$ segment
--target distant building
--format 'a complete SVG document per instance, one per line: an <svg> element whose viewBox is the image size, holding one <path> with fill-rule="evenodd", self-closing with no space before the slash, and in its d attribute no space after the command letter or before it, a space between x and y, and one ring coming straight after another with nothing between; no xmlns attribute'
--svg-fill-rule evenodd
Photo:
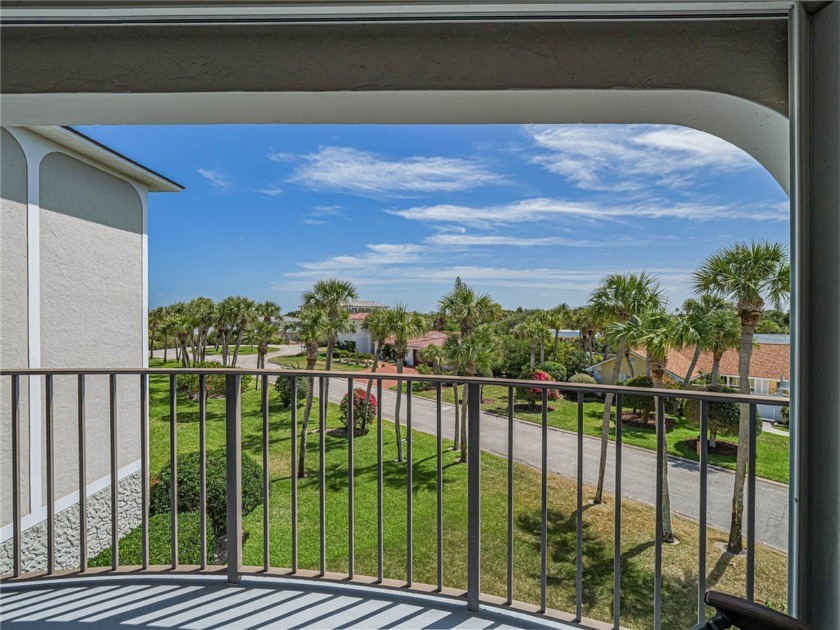
<svg viewBox="0 0 840 630"><path fill-rule="evenodd" d="M370 333L363 326L364 321L371 312L353 312L350 317L354 324L354 331L347 333L340 333L338 339L340 344L344 344L351 343L355 344L355 348L358 352L371 354L375 351L374 342L371 338Z"/></svg>
<svg viewBox="0 0 840 630"><path fill-rule="evenodd" d="M405 365L410 366L416 366L423 362L420 356L423 350L431 346L443 346L446 340L452 333L437 331L430 331L424 335L410 340L407 346L407 351L404 360ZM393 336L386 339L385 344L393 346L395 342L395 338Z"/></svg>
<svg viewBox="0 0 840 630"><path fill-rule="evenodd" d="M371 300L351 300L345 304L352 314L359 313L368 313L375 310L388 309L387 305Z"/></svg>

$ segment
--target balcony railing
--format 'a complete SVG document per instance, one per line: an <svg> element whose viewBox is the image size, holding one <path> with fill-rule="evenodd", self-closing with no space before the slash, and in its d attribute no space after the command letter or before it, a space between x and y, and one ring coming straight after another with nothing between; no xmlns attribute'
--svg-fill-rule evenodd
<svg viewBox="0 0 840 630"><path fill-rule="evenodd" d="M482 603L505 604L545 614L559 614L547 607L548 579L548 397L556 389L577 401L577 458L575 532L575 610L560 616L580 621L583 615L584 398L593 395L615 395L614 469L613 626L621 626L622 397L654 397L656 438L655 567L651 607L655 629L662 627L663 465L667 456L665 399L672 398L700 400L699 457L699 541L697 565L697 618L705 615L707 523L709 404L715 402L747 404L750 421L747 479L745 595L751 602L755 597L756 519L756 405L788 406L786 397L741 395L690 390L658 389L537 381L408 374L289 370L156 368L148 369L3 369L0 374L10 379L12 499L12 569L3 581L13 581L35 577L103 573L89 565L85 501L80 501L78 542L81 565L78 570L57 569L55 547L55 412L55 378L75 378L78 400L79 497L86 497L86 384L92 378L108 378L109 422L110 506L119 506L118 462L117 379L135 380L139 389L139 405L142 551L140 566L120 566L119 510L111 508L112 571L225 571L229 582L237 583L243 574L287 575L314 578L343 579L465 596L469 611L477 611ZM327 399L319 395L317 407L319 520L319 567L316 572L299 568L298 484L295 466L298 454L296 437L300 428L296 385L299 379L315 379L320 394L330 380L346 381L347 393L353 396L354 383L374 381L377 401L382 401L383 381L396 381L405 386L406 522L405 576L401 583L386 578L384 568L382 404L377 405L376 438L376 576L360 577L355 571L354 430L347 431L347 566L344 575L327 571L326 433ZM171 518L171 566L151 566L149 557L149 378L169 377L171 514L178 514L178 412L177 375L198 375L200 392L204 392L208 376L225 376L226 524L227 567L207 564L206 428L207 412L205 396L199 395L199 485L201 563L199 567L179 565L178 518ZM537 389L542 402L540 430L540 468L539 601L529 605L514 600L514 391L521 388ZM506 595L502 598L482 594L481 549L481 392L484 385L508 388L507 433ZM454 591L444 585L444 539L442 391L444 383L465 386L467 401L468 486L466 591ZM46 571L23 572L21 549L21 379L42 377L45 390L47 542ZM434 385L436 456L436 584L415 584L413 565L413 513L412 382L426 382ZM269 381L280 376L292 378L290 522L281 524L291 530L291 567L273 567L268 547L272 528L279 525L269 518L269 447L270 430ZM263 517L264 556L262 567L242 566L242 454L241 380L246 374L260 379L262 387ZM353 405L349 405L347 427L353 427Z"/></svg>

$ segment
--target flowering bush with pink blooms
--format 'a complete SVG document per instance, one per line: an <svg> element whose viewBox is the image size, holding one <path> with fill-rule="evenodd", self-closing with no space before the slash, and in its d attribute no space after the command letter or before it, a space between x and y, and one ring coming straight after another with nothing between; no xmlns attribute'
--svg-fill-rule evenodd
<svg viewBox="0 0 840 630"><path fill-rule="evenodd" d="M542 399L542 389L538 387L531 387L529 388L516 388L516 398L526 401L530 409L536 409L536 403ZM546 371L536 370L533 372L525 372L522 376L523 379L528 380L548 382L556 382ZM560 390L548 389L546 392L548 400L558 400L560 397Z"/></svg>
<svg viewBox="0 0 840 630"><path fill-rule="evenodd" d="M365 389L356 388L353 393L353 420L355 431L355 435L362 435L366 434L368 430L368 426L374 424L377 412L377 400L372 393L368 399ZM342 400L340 407L340 418L347 430L348 421L348 402L349 394L346 394Z"/></svg>

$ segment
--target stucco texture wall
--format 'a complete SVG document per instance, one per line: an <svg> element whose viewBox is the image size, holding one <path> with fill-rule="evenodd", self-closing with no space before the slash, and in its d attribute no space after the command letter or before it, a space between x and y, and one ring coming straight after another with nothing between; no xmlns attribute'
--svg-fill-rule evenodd
<svg viewBox="0 0 840 630"><path fill-rule="evenodd" d="M142 365L142 257L142 202L136 190L127 182L65 154L52 153L44 156L40 171L41 333L43 367L137 367ZM77 442L77 381L75 376L55 377L56 497L64 496L77 488L78 453ZM107 376L88 376L86 386L87 478L88 484L109 474L109 385ZM118 403L119 467L139 460L139 377L119 377L117 391Z"/></svg>
<svg viewBox="0 0 840 630"><path fill-rule="evenodd" d="M27 208L27 166L24 152L11 133L3 128L0 132L0 151L2 158L0 165L0 366L11 368L28 368ZM11 523L12 482L11 443L11 402L10 397L11 377L1 377L0 416L3 420L0 424L0 525ZM21 470L27 470L29 461L28 424L28 385L25 379L21 379L20 403L21 455ZM21 489L23 514L29 513L28 484L23 483Z"/></svg>

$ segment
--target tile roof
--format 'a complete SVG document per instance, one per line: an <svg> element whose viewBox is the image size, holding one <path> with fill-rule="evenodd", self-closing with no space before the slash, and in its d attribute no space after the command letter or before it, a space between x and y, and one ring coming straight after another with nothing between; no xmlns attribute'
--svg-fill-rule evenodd
<svg viewBox="0 0 840 630"><path fill-rule="evenodd" d="M449 333L438 331L430 331L423 336L411 339L408 344L408 349L422 349L433 345L442 346L451 333ZM385 344L393 345L395 341L394 335L385 340Z"/></svg>
<svg viewBox="0 0 840 630"><path fill-rule="evenodd" d="M750 366L750 376L756 378L778 379L781 377L790 378L790 345L775 340L769 343L759 343L753 350ZM687 373L693 356L694 349L689 347L680 351L672 350L668 353L667 370L682 377ZM725 376L738 376L738 350L728 350L722 356L720 366L720 375ZM711 372L713 358L711 353L702 352L693 373L692 378ZM644 350L638 353L644 357Z"/></svg>
<svg viewBox="0 0 840 630"><path fill-rule="evenodd" d="M370 314L369 312L365 312L363 313L354 313L350 315L350 319L353 320L363 320L369 316Z"/></svg>

